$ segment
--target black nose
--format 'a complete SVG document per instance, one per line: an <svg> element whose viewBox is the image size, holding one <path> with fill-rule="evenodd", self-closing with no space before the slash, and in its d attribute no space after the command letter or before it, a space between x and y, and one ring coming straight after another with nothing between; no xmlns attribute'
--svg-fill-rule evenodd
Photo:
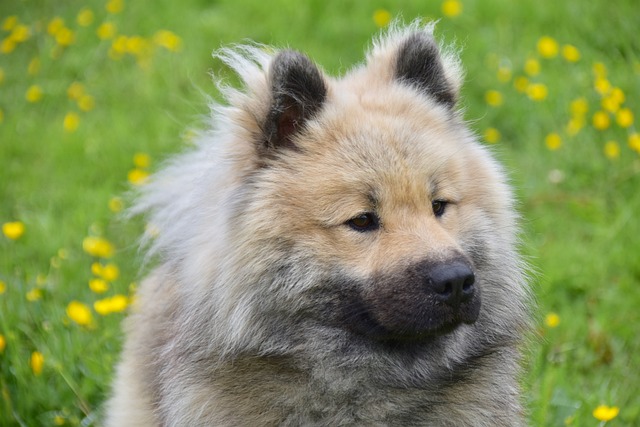
<svg viewBox="0 0 640 427"><path fill-rule="evenodd" d="M468 264L458 260L454 261L439 263L432 267L429 273L428 287L431 292L439 300L453 307L457 307L462 303L471 300L475 291L474 283L475 279L473 272Z"/></svg>

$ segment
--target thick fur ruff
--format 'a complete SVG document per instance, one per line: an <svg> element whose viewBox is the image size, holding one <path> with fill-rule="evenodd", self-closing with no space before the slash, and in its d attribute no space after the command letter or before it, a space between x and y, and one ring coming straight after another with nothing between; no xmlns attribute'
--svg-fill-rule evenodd
<svg viewBox="0 0 640 427"><path fill-rule="evenodd" d="M289 50L274 52L261 46L239 46L217 53L244 81L242 90L222 86L227 105L213 107L212 130L202 135L195 149L176 158L146 185L134 211L145 214L156 233L148 238L149 254L161 262L140 287L137 306L126 323L127 338L106 416L106 426L421 425L446 426L524 426L517 381L520 339L528 324L527 281L517 247L517 214L503 169L467 128L456 105L463 75L455 52L440 48L432 36L433 26L415 22L407 26L394 25L374 42L365 62L338 79L327 76L303 54Z"/></svg>

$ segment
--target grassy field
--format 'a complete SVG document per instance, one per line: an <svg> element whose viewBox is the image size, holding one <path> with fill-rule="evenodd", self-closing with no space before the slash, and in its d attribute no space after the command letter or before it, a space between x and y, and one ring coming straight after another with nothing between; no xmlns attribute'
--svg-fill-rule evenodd
<svg viewBox="0 0 640 427"><path fill-rule="evenodd" d="M51 1L0 2L0 220L4 230L0 237L0 426L97 425L122 340L120 326L141 271L136 239L145 226L139 221L121 221L119 214L128 204L126 193L166 158L189 144L192 130L203 127L208 97L217 98L210 72L231 80L228 71L209 54L217 47L246 39L304 50L330 73L339 74L363 59L363 48L389 17L441 19L436 31L441 38L462 47L467 76L463 104L472 127L508 166L520 199L525 231L523 248L532 266L538 305L535 329L526 352L526 373L522 380L532 426L640 426L640 219L640 139L634 117L640 115L640 49L637 2L522 0L379 1L375 2L200 0L140 2L125 1Z"/></svg>

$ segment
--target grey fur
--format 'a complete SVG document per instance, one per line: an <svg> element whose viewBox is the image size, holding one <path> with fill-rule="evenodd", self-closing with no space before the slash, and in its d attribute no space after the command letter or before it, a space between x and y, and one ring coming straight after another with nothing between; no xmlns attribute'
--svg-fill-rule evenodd
<svg viewBox="0 0 640 427"><path fill-rule="evenodd" d="M528 323L527 281L517 247L517 217L504 173L488 151L476 141L452 106L462 76L456 56L445 50L438 51L429 27L415 22L403 28L395 26L375 42L366 62L339 80L324 76L304 56L292 52L273 57L256 47L246 46L220 52L223 59L239 73L245 84L244 91L223 88L230 106L216 106L213 130L202 137L195 151L180 156L150 182L142 193L135 212L145 213L159 234L150 237L151 253L159 256L160 264L140 287L137 308L126 322L127 339L107 410L106 426L337 426L341 425L454 426L525 426L518 385L519 343ZM475 276L476 296L459 307L444 307L433 282L444 264ZM283 92L286 100L313 107L301 116L304 125L287 134L289 150L272 150L283 145L277 129L279 104ZM438 69L415 67L415 41L429 45L429 57L440 65ZM348 225L367 212L379 219L379 225L358 231ZM313 88L290 81L290 76L302 73ZM436 213L431 204L446 200L446 211ZM277 71L288 63L296 73Z"/></svg>

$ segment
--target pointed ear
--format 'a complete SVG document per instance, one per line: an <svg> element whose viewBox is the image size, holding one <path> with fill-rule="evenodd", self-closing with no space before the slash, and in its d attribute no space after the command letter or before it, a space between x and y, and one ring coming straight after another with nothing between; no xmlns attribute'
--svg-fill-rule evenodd
<svg viewBox="0 0 640 427"><path fill-rule="evenodd" d="M402 82L410 85L444 105L450 108L455 106L458 96L458 82L452 80L441 57L438 46L433 37L424 32L414 32L405 37L399 46L396 62L395 78ZM457 62L449 64L447 60L447 64L457 68L451 72L455 74L459 73Z"/></svg>
<svg viewBox="0 0 640 427"><path fill-rule="evenodd" d="M323 105L327 94L326 84L319 69L305 56L298 52L290 50L283 50L272 61L269 72L269 77L271 88L271 103L263 129L265 137L264 149L267 153L284 147L295 148L294 137L304 126L307 121L316 115Z"/></svg>

